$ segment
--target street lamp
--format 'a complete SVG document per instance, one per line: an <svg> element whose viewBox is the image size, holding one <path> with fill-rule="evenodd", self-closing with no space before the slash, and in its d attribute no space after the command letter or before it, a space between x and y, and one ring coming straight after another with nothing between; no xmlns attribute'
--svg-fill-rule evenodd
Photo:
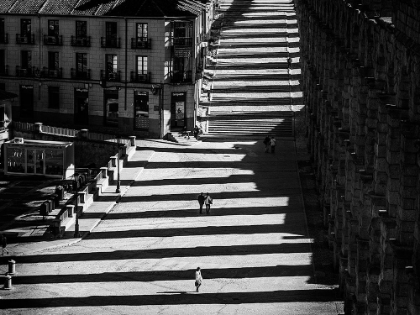
<svg viewBox="0 0 420 315"><path fill-rule="evenodd" d="M80 183L77 180L76 182L76 197L75 210L76 218L75 227L74 238L80 238L79 225L79 216L78 209L79 193L79 189L77 185Z"/></svg>
<svg viewBox="0 0 420 315"><path fill-rule="evenodd" d="M117 144L118 148L117 157L117 184L116 193L120 193L121 192L120 185L120 136L117 136Z"/></svg>

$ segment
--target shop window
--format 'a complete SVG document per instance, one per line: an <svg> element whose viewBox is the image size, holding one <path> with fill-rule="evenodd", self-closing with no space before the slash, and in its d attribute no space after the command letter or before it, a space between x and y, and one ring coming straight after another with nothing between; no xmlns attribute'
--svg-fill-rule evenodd
<svg viewBox="0 0 420 315"><path fill-rule="evenodd" d="M105 114L106 122L105 120L106 125L111 126L118 126L119 116L118 92L118 91L109 90L104 92L105 111L106 115Z"/></svg>
<svg viewBox="0 0 420 315"><path fill-rule="evenodd" d="M24 149L16 148L7 148L7 166L8 172L25 173L25 151Z"/></svg>
<svg viewBox="0 0 420 315"><path fill-rule="evenodd" d="M63 175L63 163L64 165L63 159L64 155L62 150L45 150L45 174L50 175Z"/></svg>

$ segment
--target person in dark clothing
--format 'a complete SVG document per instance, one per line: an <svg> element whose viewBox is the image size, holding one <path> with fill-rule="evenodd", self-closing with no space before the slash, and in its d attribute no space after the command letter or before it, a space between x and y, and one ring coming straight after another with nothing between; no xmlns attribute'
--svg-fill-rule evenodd
<svg viewBox="0 0 420 315"><path fill-rule="evenodd" d="M267 135L264 140L263 142L265 146L265 152L269 152L270 143L270 139L271 140L269 135Z"/></svg>
<svg viewBox="0 0 420 315"><path fill-rule="evenodd" d="M200 208L200 214L202 214L203 205L205 201L205 197L203 193L201 193L198 197L198 201Z"/></svg>
<svg viewBox="0 0 420 315"><path fill-rule="evenodd" d="M7 240L6 235L5 237L2 233L1 237L2 251L2 256L3 254L4 256L5 250L8 254L9 252L6 247L7 247Z"/></svg>

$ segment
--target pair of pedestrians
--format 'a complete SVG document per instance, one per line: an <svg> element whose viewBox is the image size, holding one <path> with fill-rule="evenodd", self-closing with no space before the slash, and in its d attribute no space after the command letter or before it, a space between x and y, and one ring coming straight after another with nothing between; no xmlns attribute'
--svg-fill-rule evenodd
<svg viewBox="0 0 420 315"><path fill-rule="evenodd" d="M209 214L210 210L210 207L213 202L213 200L209 194L208 192L205 196L202 192L198 197L198 202L200 206L200 214L202 214L203 206L205 203L206 207L206 214Z"/></svg>
<svg viewBox="0 0 420 315"><path fill-rule="evenodd" d="M276 139L272 136L267 135L264 140L263 142L265 146L265 152L268 153L270 148L271 148L271 153L275 153Z"/></svg>

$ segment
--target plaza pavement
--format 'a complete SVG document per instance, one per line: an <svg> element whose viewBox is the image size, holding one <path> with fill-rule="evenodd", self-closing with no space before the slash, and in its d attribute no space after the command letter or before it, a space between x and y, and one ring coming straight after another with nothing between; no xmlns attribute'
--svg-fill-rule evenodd
<svg viewBox="0 0 420 315"><path fill-rule="evenodd" d="M4 314L255 314L338 314L341 306L336 288L318 284L313 276L310 241L307 235L301 189L297 172L294 141L280 140L275 154L265 153L261 142L208 142L204 140L188 146L159 141L143 141L133 158L132 169L122 174L123 196L83 239L57 239L55 246L41 248L34 244L16 257L17 276L13 277L13 290L0 292L0 308ZM201 192L209 192L215 199L210 215L199 215L196 197ZM194 271L198 265L202 268L204 283L199 293L194 292ZM137 177L133 182L128 178L129 174ZM146 155L149 160L146 165L143 159Z"/></svg>

